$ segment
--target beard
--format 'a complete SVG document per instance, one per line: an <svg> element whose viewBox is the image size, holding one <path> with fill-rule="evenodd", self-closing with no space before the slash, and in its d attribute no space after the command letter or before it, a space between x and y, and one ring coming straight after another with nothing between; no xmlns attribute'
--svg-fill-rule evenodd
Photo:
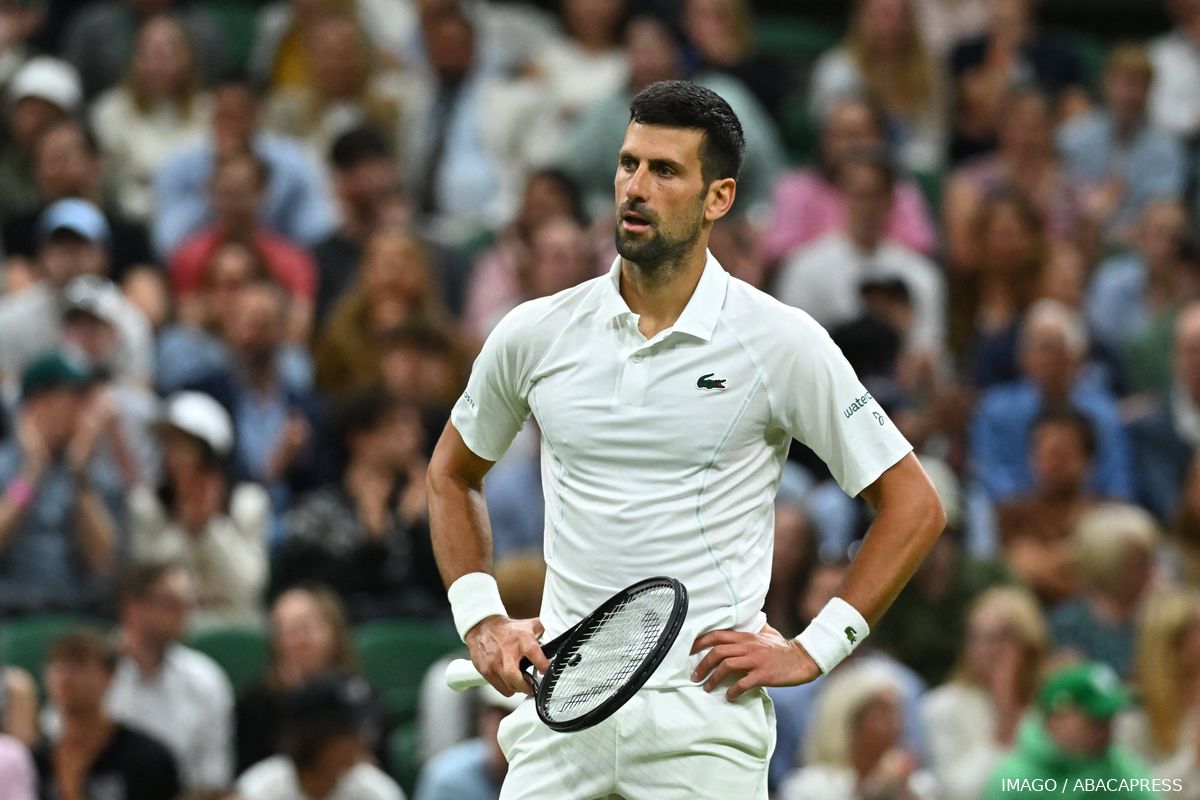
<svg viewBox="0 0 1200 800"><path fill-rule="evenodd" d="M703 217L698 214L693 224L686 224L686 229L666 233L660 226L660 221L647 215L644 211L636 207L623 206L618 210L614 239L617 252L625 260L637 265L645 275L663 274L673 265L679 262L686 253L690 251L700 234ZM621 219L626 211L634 211L648 220L649 228L641 233L632 233L622 228Z"/></svg>

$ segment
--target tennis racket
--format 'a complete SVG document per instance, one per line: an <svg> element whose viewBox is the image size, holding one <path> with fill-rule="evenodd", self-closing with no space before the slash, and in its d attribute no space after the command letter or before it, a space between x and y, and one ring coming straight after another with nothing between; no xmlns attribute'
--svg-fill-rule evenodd
<svg viewBox="0 0 1200 800"><path fill-rule="evenodd" d="M541 647L550 664L548 672L539 676L529 659L522 659L520 666L534 693L538 717L550 728L561 733L581 730L597 724L612 715L642 687L662 661L679 635L688 607L687 590L680 581L659 576L641 581L618 592L570 629ZM487 682L468 659L456 659L447 666L446 683L459 692Z"/></svg>

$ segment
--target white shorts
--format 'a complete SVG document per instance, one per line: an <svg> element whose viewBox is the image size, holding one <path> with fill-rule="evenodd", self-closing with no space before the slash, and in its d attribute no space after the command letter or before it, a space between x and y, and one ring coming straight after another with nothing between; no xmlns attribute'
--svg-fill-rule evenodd
<svg viewBox="0 0 1200 800"><path fill-rule="evenodd" d="M732 703L724 698L724 687L709 695L701 686L689 686L678 689L643 689L605 722L574 734L553 732L539 720L531 698L501 722L497 740L510 766L499 798L505 800L768 800L767 771L775 740L774 706L764 690L751 690Z"/></svg>

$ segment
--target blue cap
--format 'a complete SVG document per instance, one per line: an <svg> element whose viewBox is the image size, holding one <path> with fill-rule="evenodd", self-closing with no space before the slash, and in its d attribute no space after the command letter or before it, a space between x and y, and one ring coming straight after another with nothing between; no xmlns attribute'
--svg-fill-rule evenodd
<svg viewBox="0 0 1200 800"><path fill-rule="evenodd" d="M37 231L39 244L43 244L53 233L64 230L75 234L94 244L107 245L110 239L110 230L106 219L98 207L89 201L78 198L69 198L55 202L44 211L38 221Z"/></svg>

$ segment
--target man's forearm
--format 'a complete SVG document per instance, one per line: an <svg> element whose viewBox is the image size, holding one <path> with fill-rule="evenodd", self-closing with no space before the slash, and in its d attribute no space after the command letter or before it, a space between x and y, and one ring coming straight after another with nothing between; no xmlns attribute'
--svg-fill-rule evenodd
<svg viewBox="0 0 1200 800"><path fill-rule="evenodd" d="M490 572L492 563L492 537L482 485L473 485L464 479L430 471L428 481L430 527L434 553L443 582L448 587L462 575L472 572Z"/></svg>
<svg viewBox="0 0 1200 800"><path fill-rule="evenodd" d="M852 563L837 595L856 608L872 627L882 617L922 562L944 527L945 516L936 494L930 485L927 491L891 492L877 504L878 513Z"/></svg>

